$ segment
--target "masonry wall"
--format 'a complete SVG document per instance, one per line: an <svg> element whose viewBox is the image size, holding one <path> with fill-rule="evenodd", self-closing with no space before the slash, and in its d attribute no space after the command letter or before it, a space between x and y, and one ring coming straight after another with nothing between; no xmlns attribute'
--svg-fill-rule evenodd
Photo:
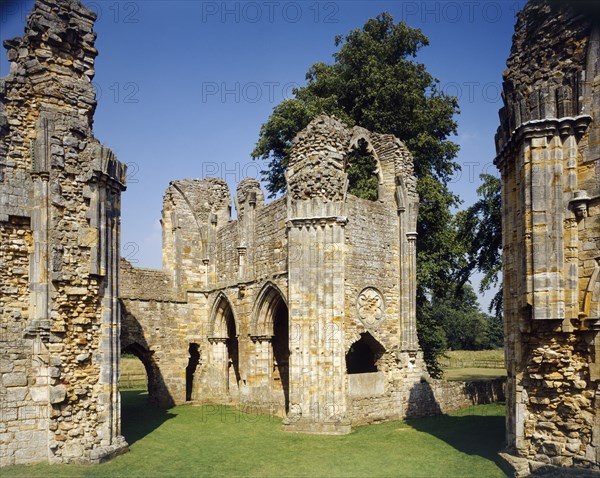
<svg viewBox="0 0 600 478"><path fill-rule="evenodd" d="M234 200L238 220L231 220L227 184L220 179L172 181L165 194L163 213L163 271L139 270L122 260L123 350L137 355L147 368L151 403L165 406L188 401L230 403L266 410L284 417L284 430L332 434L349 433L352 424L429 415L495 397L494 393L474 392L463 384L449 385L429 379L416 336L416 223L418 200L410 153L394 136L374 134L358 127L350 128L334 118L319 116L294 139L287 175L289 194L266 205L259 183L247 177L238 184ZM379 192L376 202L349 195L346 171L353 150L363 141L376 167ZM367 349L365 357L351 358L358 343ZM356 370L348 364L354 360L359 362Z"/></svg>
<svg viewBox="0 0 600 478"><path fill-rule="evenodd" d="M600 386L599 361L600 282L600 151L598 118L600 113L599 25L591 20L599 16L580 9L587 7L541 1L528 3L519 16L504 78L505 107L500 111L501 126L496 137L498 154L496 161L503 179L503 262L506 357L508 369L507 400L507 443L513 454L536 466L540 464L597 468L600 461Z"/></svg>
<svg viewBox="0 0 600 478"><path fill-rule="evenodd" d="M119 340L118 267L120 195L124 187L125 167L93 137L91 130L96 94L91 83L95 56L93 25L96 16L77 1L38 0L28 18L24 36L4 42L11 65L10 74L0 82L0 127L2 135L0 166L0 244L2 267L2 295L0 299L0 356L3 364L0 386L2 401L0 428L0 466L48 460L52 463L81 463L98 462L127 449L120 431L120 401L118 392Z"/></svg>

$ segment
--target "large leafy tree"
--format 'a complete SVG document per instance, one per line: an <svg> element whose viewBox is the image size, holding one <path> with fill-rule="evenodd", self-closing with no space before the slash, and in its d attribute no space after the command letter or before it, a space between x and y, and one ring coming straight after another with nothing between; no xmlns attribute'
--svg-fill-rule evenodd
<svg viewBox="0 0 600 478"><path fill-rule="evenodd" d="M466 260L458 272L458 279L460 284L464 284L475 271L484 274L480 284L480 293L493 287L500 287L490 303L490 312L494 312L497 318L501 317L503 308L501 272L502 260L502 241L501 218L502 211L501 196L501 180L497 177L487 174L481 174L482 185L477 189L479 200L464 211L458 213L456 219L458 230L458 234L462 241Z"/></svg>
<svg viewBox="0 0 600 478"><path fill-rule="evenodd" d="M430 42L420 30L411 28L402 22L395 24L390 13L382 13L346 35L336 36L335 43L338 49L331 64L319 63L312 65L306 75L306 85L295 90L294 97L277 105L262 129L251 157L268 161L268 166L263 173L271 196L284 192L286 187L284 174L287 167L287 154L294 136L320 113L333 114L350 125L359 125L375 132L393 134L404 142L414 155L420 203L418 226L418 317L421 342L434 372L433 362L445 347L436 339L440 335L428 325L424 312L431 297L446 293L463 252L454 227L450 208L459 205L459 199L448 190L447 183L459 166L454 160L459 146L449 139L456 131L455 115L458 111L457 98L445 95L438 87L438 82L415 57L420 49ZM369 198L368 172L355 165L358 170L348 171L358 179L357 193Z"/></svg>

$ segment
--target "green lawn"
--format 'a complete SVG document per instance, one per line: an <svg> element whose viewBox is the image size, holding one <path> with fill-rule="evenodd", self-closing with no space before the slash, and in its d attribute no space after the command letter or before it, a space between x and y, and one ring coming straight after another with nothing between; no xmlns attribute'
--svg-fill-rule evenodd
<svg viewBox="0 0 600 478"><path fill-rule="evenodd" d="M239 476L264 477L473 477L507 477L499 467L496 452L503 446L504 424L504 406L499 404L473 407L447 416L358 427L348 436L325 436L285 433L281 431L281 420L276 417L243 413L231 407L207 405L201 406L181 406L165 411L145 407L146 394L138 391L123 392L123 432L131 446L130 452L102 465L80 466L51 466L45 465L10 467L2 470L1 478L20 477L142 477L147 478L164 477Z"/></svg>
<svg viewBox="0 0 600 478"><path fill-rule="evenodd" d="M461 368L459 369L448 369L444 370L443 379L451 381L476 381L493 379L506 376L506 369L486 368Z"/></svg>

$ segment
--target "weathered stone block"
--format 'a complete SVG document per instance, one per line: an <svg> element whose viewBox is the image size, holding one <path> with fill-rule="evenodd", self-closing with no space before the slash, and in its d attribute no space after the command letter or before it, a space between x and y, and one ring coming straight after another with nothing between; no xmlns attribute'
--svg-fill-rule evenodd
<svg viewBox="0 0 600 478"><path fill-rule="evenodd" d="M28 382L26 374L22 372L15 373L6 373L2 375L2 384L6 387L19 387L26 386Z"/></svg>

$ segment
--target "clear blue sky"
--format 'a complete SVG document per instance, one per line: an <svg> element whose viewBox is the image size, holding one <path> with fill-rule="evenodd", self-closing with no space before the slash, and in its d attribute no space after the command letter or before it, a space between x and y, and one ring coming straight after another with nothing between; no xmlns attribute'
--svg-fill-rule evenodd
<svg viewBox="0 0 600 478"><path fill-rule="evenodd" d="M501 77L510 48L516 13L525 1L273 1L235 2L142 0L138 1L86 0L82 2L100 15L96 24L98 56L95 83L98 89L98 107L95 117L94 134L130 168L128 189L123 196L122 220L123 254L138 266L161 268L161 233L159 223L163 193L171 179L224 176L232 191L243 176L258 177L262 165L249 158L261 127L276 104L290 95L293 85L303 85L306 71L315 62L332 62L335 36L362 26L367 19L388 10L396 21L403 20L411 26L421 28L431 42L417 57L438 80L445 91L459 97L461 114L457 117L459 128L455 141L462 146L457 160L464 169L452 182L452 189L462 197L465 207L475 201L480 172L496 173L491 163L495 154L493 138L498 123ZM0 0L0 36L2 40L22 35L26 16L34 2ZM4 53L0 62L0 76L7 75L8 63ZM487 293L483 305L490 299Z"/></svg>

